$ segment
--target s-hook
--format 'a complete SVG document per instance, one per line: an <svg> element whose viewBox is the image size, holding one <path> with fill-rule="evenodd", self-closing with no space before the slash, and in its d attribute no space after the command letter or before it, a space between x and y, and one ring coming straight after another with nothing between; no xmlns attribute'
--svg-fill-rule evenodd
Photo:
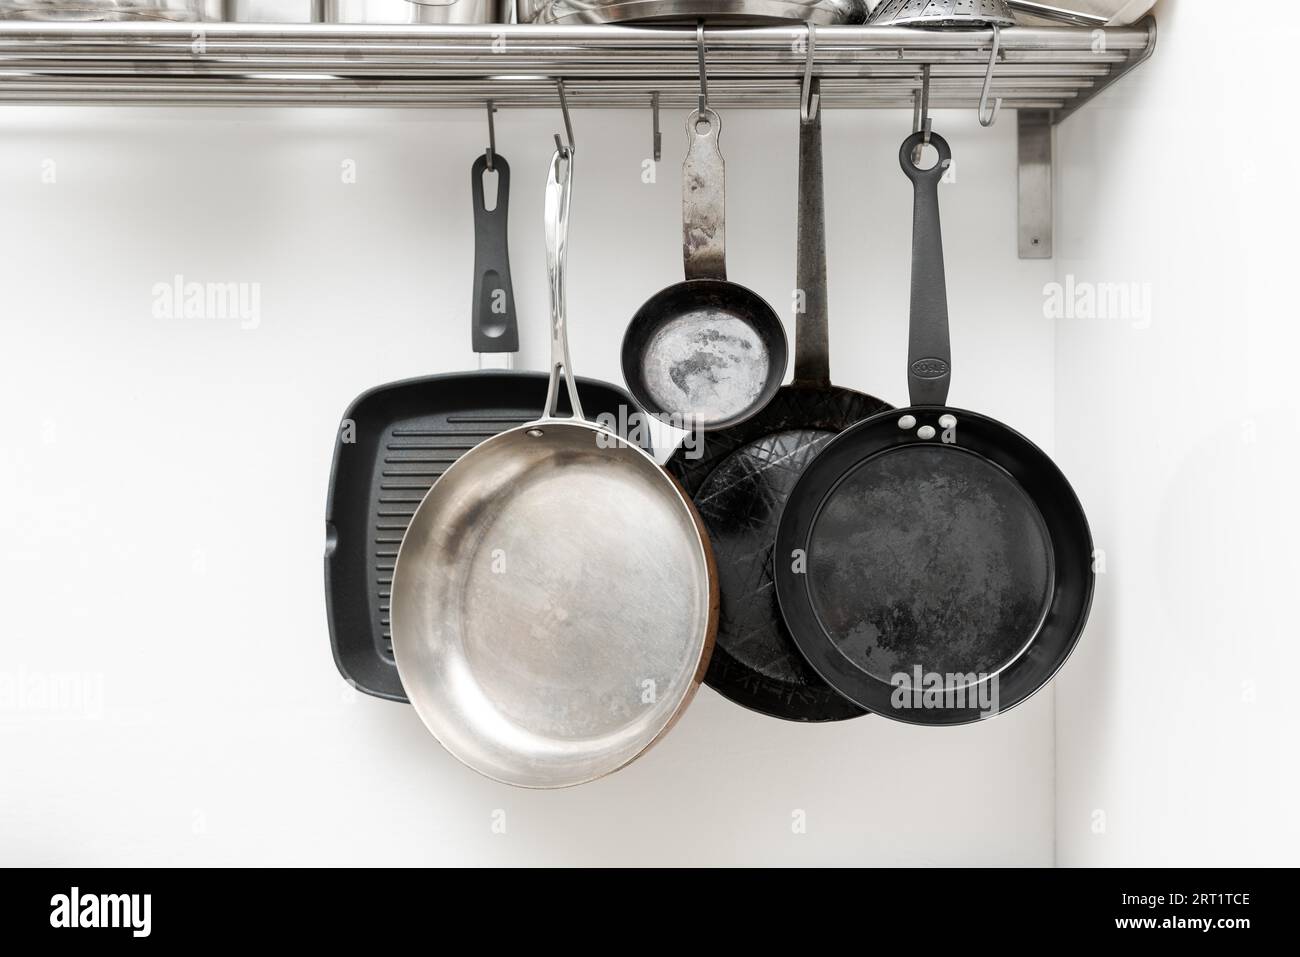
<svg viewBox="0 0 1300 957"><path fill-rule="evenodd" d="M700 87L698 101L698 112L702 114L708 111L708 98L706 52L706 45L704 27L704 22L701 18L697 23L697 46Z"/></svg>
<svg viewBox="0 0 1300 957"><path fill-rule="evenodd" d="M556 150L566 159L576 152L576 145L564 88L564 79L556 79L560 107L562 112L567 142L562 141L558 133L554 135Z"/></svg>
<svg viewBox="0 0 1300 957"><path fill-rule="evenodd" d="M486 169L489 171L494 171L494 157L496 150L494 115L496 111L493 101L489 99L486 104L489 138L489 144L485 152L486 160Z"/></svg>
<svg viewBox="0 0 1300 957"><path fill-rule="evenodd" d="M922 81L921 88L914 94L914 127L913 132L920 132L924 134L922 145L918 145L913 152L913 164L920 164L924 145L928 145L931 141L932 123L929 113L929 109L931 78L931 68L930 64L924 64L922 72Z"/></svg>
<svg viewBox="0 0 1300 957"><path fill-rule="evenodd" d="M656 163L662 159L662 136L660 128L660 92L654 92L651 96L652 122L652 132L653 158Z"/></svg>
<svg viewBox="0 0 1300 957"><path fill-rule="evenodd" d="M992 48L980 99L978 116L981 126L987 128L994 125L1003 102L1001 97L996 97L991 112L988 107L988 103L995 66L998 60L1000 45L1000 27L995 24L992 28Z"/></svg>
<svg viewBox="0 0 1300 957"><path fill-rule="evenodd" d="M800 116L802 122L809 123L816 119L820 102L819 84L817 89L813 89L813 71L815 55L816 31L815 24L810 21L807 25L807 43L800 102Z"/></svg>

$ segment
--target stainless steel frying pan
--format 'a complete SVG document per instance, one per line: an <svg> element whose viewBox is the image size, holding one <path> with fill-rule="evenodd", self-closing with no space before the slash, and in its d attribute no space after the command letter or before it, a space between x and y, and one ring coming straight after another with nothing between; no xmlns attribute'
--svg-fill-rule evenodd
<svg viewBox="0 0 1300 957"><path fill-rule="evenodd" d="M493 779L536 789L576 785L618 770L648 749L689 703L707 668L716 629L718 594L710 546L691 501L647 453L584 418L568 356L564 275L573 150L562 150L553 156L546 192L547 257L552 309L551 364L548 395L542 419L489 438L454 463L428 492L408 528L396 562L392 593L393 649L402 684L428 730L460 761ZM561 376L575 412L572 418L557 417Z"/></svg>

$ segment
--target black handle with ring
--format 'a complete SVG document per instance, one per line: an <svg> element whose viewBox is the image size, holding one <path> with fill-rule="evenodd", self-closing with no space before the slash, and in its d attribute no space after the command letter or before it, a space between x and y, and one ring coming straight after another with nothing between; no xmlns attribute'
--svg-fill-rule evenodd
<svg viewBox="0 0 1300 957"><path fill-rule="evenodd" d="M908 372L910 401L912 405L946 406L951 376L951 357L945 272L939 205L938 188L951 163L951 150L946 140L931 131L929 141L939 155L934 167L923 169L913 161L914 152L925 140L926 132L917 132L907 138L899 149L900 166L914 185L914 206Z"/></svg>

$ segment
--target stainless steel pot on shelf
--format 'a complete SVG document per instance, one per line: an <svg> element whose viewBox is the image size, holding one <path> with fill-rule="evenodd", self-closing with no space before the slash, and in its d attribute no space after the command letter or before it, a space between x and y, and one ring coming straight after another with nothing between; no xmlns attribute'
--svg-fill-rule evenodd
<svg viewBox="0 0 1300 957"><path fill-rule="evenodd" d="M1064 25L1092 27L1130 25L1145 16L1154 5L1155 0L1067 0L1067 4L1034 2L1030 0L867 0L871 8L868 24L874 26L899 26L942 29L1005 27L1017 25L1039 26Z"/></svg>
<svg viewBox="0 0 1300 957"><path fill-rule="evenodd" d="M1015 25L1016 21L1006 0L885 0L873 9L869 22L872 26L892 26L959 29L964 28L1008 27Z"/></svg>
<svg viewBox="0 0 1300 957"><path fill-rule="evenodd" d="M812 22L819 25L860 24L866 19L867 0L516 0L519 22L534 22L540 24L591 24L650 21L704 21L710 23L758 23L784 21Z"/></svg>
<svg viewBox="0 0 1300 957"><path fill-rule="evenodd" d="M1027 0L1010 0L1010 6L1025 25L1064 23L1087 26L1128 26L1143 18L1155 4L1155 0L1069 0L1064 4L1031 2Z"/></svg>
<svg viewBox="0 0 1300 957"><path fill-rule="evenodd" d="M14 19L55 22L81 21L86 22L119 21L225 22L250 23L307 23L320 21L323 0L0 0L0 19Z"/></svg>
<svg viewBox="0 0 1300 957"><path fill-rule="evenodd" d="M444 24L455 25L497 23L501 0L324 0L324 21L331 23L360 24Z"/></svg>
<svg viewBox="0 0 1300 957"><path fill-rule="evenodd" d="M256 23L459 24L505 23L586 24L674 20L725 23L798 21L827 25L860 23L891 0L0 0L0 18L45 21L104 21L141 20ZM1012 10L1023 25L1063 23L1087 26L1124 26L1140 20L1154 5L1154 0L1068 0L1068 6L1019 0L997 0ZM977 7L982 0L962 0L961 6ZM938 0L925 6L943 6Z"/></svg>
<svg viewBox="0 0 1300 957"><path fill-rule="evenodd" d="M9 19L43 21L83 21L87 22L133 20L177 21L182 22L219 21L223 19L224 0L0 0L0 19Z"/></svg>
<svg viewBox="0 0 1300 957"><path fill-rule="evenodd" d="M241 23L266 23L297 24L323 22L323 0L226 0L224 21Z"/></svg>

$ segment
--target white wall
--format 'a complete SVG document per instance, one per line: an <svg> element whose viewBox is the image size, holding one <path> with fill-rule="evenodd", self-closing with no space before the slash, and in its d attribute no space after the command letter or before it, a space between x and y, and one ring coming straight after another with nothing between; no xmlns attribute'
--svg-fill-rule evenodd
<svg viewBox="0 0 1300 957"><path fill-rule="evenodd" d="M1292 164L1298 138L1287 98L1300 28L1284 20L1270 21L1244 44L1225 38L1224 5L1176 0L1160 6L1160 40L1156 56L1129 80L1061 126L1057 140L1061 186L1057 268L1083 282L1150 283L1153 307L1149 328L1130 317L1059 322L1057 451L1089 508L1096 541L1107 555L1087 638L1058 683L1057 860L1064 865L1295 864L1300 853L1300 822L1295 814L1297 709L1292 691L1300 660L1294 605L1300 565L1296 550L1300 415L1293 368L1300 349L1295 290L1300 189Z"/></svg>
<svg viewBox="0 0 1300 957"><path fill-rule="evenodd" d="M486 139L482 113L9 109L1 110L0 403L9 413L0 448L0 674L10 690L0 709L0 862L48 864L357 863L706 863L1043 864L1053 861L1053 695L976 728L924 730L872 718L832 727L792 726L741 711L706 689L668 739L625 772L561 794L513 791L475 776L442 752L409 708L355 694L340 679L330 658L322 592L323 508L335 427L352 395L384 380L469 367L467 312L472 259L467 170ZM953 401L1003 417L1049 447L1053 437L1053 326L1042 318L1040 293L1054 266L1015 258L1015 117L986 132L967 114L936 118L958 156L958 183L944 191L956 366ZM579 372L618 380L617 348L626 320L647 294L678 277L680 117L665 116L665 159L654 187L638 181L651 133L648 113L578 113L579 146L571 258L572 351ZM826 127L834 378L903 402L911 190L895 160L911 114L830 112ZM727 114L731 270L788 314L794 267L796 122L791 114ZM524 306L523 366L539 366L546 346L540 194L558 115L502 113L499 147L512 163L515 289ZM188 280L260 283L261 324L152 318L152 286L180 273ZM1104 471L1068 408L1063 421L1090 500L1111 501ZM1165 410L1189 436L1215 397L1182 389ZM90 706L47 707L41 689L78 677ZM1225 346L1250 322L1244 309L1220 328ZM1263 413L1231 404L1218 413L1231 422ZM491 833L493 810L507 811L507 835ZM340 183L343 160L357 161L357 183ZM1126 352L1098 344L1091 350L1119 364ZM807 812L807 834L791 833L794 810ZM1115 520L1098 522L1103 540L1114 539Z"/></svg>

